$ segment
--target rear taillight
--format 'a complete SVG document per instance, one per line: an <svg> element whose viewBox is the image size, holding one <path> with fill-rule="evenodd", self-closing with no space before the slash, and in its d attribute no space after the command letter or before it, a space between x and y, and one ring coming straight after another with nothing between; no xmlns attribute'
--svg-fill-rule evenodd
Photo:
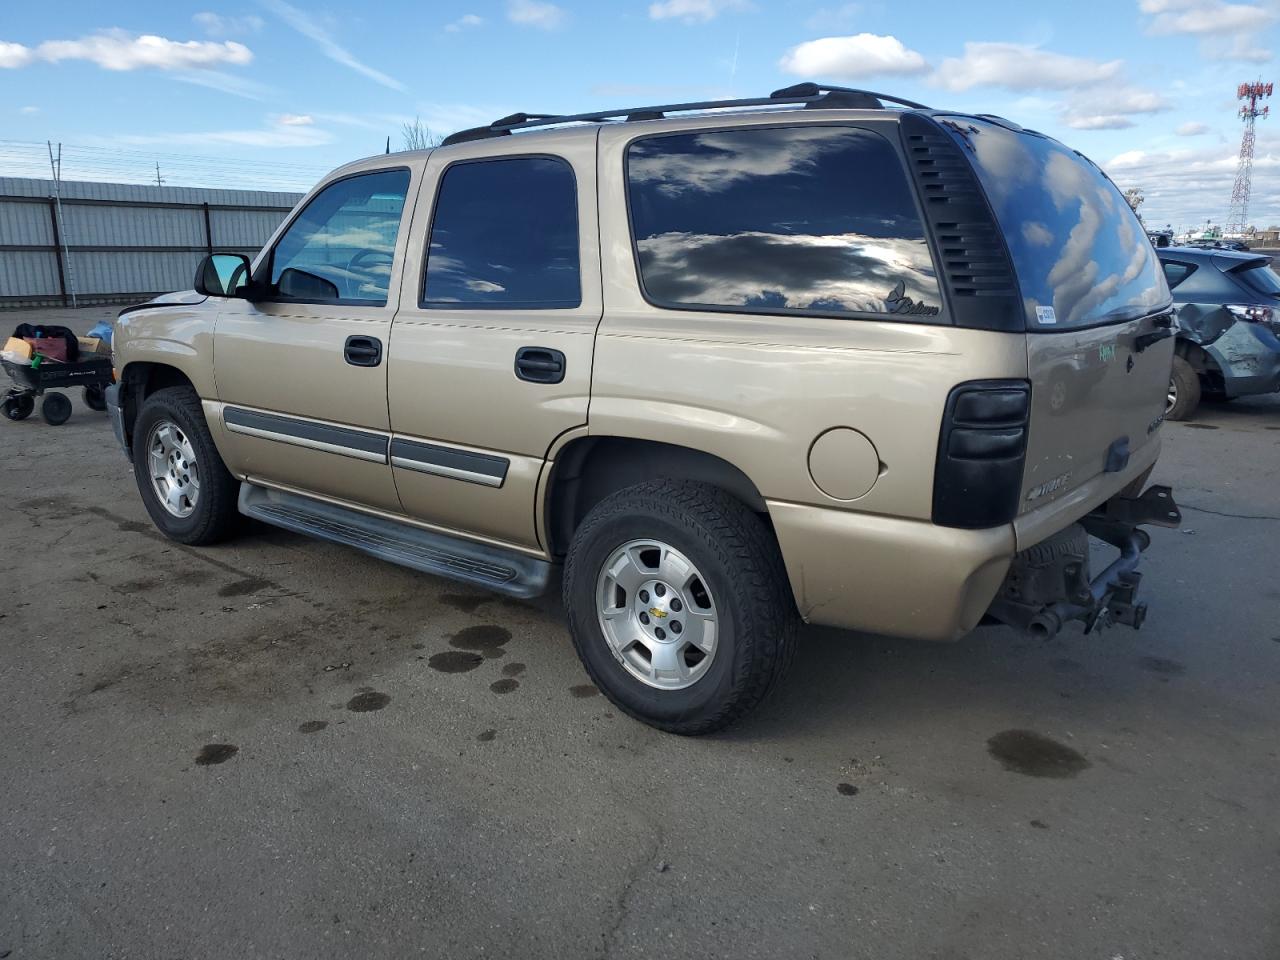
<svg viewBox="0 0 1280 960"><path fill-rule="evenodd" d="M1275 310L1269 306L1250 304L1228 304L1225 308L1239 319L1251 322L1273 323L1277 318Z"/></svg>
<svg viewBox="0 0 1280 960"><path fill-rule="evenodd" d="M966 528L985 528L1009 522L1016 517L1024 467L1030 402L1030 384L1019 380L984 380L959 384L948 395L941 431L935 472L932 518L935 525Z"/></svg>

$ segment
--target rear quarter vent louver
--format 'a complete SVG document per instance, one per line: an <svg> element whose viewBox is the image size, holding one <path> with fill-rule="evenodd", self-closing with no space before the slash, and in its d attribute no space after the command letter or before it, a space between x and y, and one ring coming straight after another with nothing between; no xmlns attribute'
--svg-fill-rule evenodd
<svg viewBox="0 0 1280 960"><path fill-rule="evenodd" d="M986 380L966 382L953 388L947 399L940 435L934 481L932 519L937 525L972 529L990 527L1009 522L1017 515L1025 462L1030 403L1030 384L1020 380Z"/></svg>
<svg viewBox="0 0 1280 960"><path fill-rule="evenodd" d="M903 144L936 250L939 272L956 326L969 328L1016 332L1025 331L1025 318L1007 247L988 202L962 149L932 117L909 113L901 117Z"/></svg>

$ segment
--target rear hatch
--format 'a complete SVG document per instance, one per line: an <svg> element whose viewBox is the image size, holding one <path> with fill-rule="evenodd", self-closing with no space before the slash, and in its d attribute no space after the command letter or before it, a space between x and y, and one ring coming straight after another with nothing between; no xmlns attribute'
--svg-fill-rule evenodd
<svg viewBox="0 0 1280 960"><path fill-rule="evenodd" d="M1006 240L1023 302L1032 397L1029 434L1019 513L1062 498L1107 471L1122 472L1155 441L1167 397L1173 340L1146 337L1160 330L1157 318L1170 310L1170 293L1154 250L1142 226L1115 185L1091 161L1050 138L1002 124L969 117L946 126L964 146Z"/></svg>

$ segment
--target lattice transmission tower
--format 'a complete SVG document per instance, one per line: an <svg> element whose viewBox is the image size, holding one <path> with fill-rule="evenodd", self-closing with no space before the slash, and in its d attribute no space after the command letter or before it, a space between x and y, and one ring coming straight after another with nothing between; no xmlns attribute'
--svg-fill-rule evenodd
<svg viewBox="0 0 1280 960"><path fill-rule="evenodd" d="M1269 107L1260 105L1262 100L1271 97L1274 84L1258 81L1250 83L1241 83L1238 88L1238 99L1244 102L1239 111L1239 116L1245 123L1239 154L1237 172L1233 188L1231 203L1224 231L1225 235L1239 235L1244 233L1248 225L1248 214L1255 141L1255 124L1258 117L1266 118L1269 114Z"/></svg>

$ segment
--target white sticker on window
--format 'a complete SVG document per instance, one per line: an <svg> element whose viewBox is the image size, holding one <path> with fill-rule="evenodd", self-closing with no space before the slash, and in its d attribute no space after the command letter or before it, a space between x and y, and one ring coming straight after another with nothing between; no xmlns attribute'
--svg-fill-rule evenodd
<svg viewBox="0 0 1280 960"><path fill-rule="evenodd" d="M1050 306L1036 306L1036 314L1038 323L1045 325L1052 325L1056 324L1056 315L1054 307Z"/></svg>

